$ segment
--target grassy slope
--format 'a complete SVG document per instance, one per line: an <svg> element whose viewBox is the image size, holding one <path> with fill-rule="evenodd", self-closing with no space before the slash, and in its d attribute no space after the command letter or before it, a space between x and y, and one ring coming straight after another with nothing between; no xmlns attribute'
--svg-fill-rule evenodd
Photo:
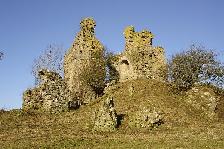
<svg viewBox="0 0 224 149"><path fill-rule="evenodd" d="M199 111L184 103L183 100L184 96L172 93L171 88L167 84L150 80L137 80L116 85L113 89L108 89L107 94L114 97L116 110L119 115L124 115L124 118L120 126L116 132L112 133L95 133L91 131L93 110L100 106L100 102L109 95L106 95L89 106L81 107L78 111L67 112L59 114L25 113L19 110L5 111L0 111L0 148L89 148L161 148L224 148L224 123L221 121L210 122L203 118L198 117ZM143 107L154 108L154 107L164 113L164 124L154 130L148 131L145 130L141 131L132 130L128 126L129 117L137 111L142 109Z"/></svg>

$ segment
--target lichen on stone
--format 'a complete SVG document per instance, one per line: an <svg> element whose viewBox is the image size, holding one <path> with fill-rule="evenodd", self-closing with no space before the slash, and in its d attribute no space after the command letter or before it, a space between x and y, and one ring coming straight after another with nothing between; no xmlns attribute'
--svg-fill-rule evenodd
<svg viewBox="0 0 224 149"><path fill-rule="evenodd" d="M114 63L114 64L118 71L120 76L120 82L125 82L123 81L139 78L147 78L154 79L162 81L166 81L166 73L167 69L164 50L162 47L153 47L152 44L152 40L154 36L150 31L146 30L144 30L140 32L135 32L135 30L133 26L129 26L124 30L125 42L125 49L122 54L119 55L119 61Z"/></svg>
<svg viewBox="0 0 224 149"><path fill-rule="evenodd" d="M77 100L67 88L67 87L64 81L60 75L55 72L52 72L46 69L41 69L38 74L40 79L41 79L41 84L36 87L35 88L26 90L23 94L23 110L26 111L33 110L49 112L60 112L69 110L69 108L73 108L69 106L69 103L77 103Z"/></svg>
<svg viewBox="0 0 224 149"><path fill-rule="evenodd" d="M193 106L199 112L201 116L210 119L208 120L212 120L216 118L217 117L216 110L218 104L219 98L212 89L206 87L202 87L196 86L186 92L186 96L184 99L185 102L191 106Z"/></svg>
<svg viewBox="0 0 224 149"><path fill-rule="evenodd" d="M95 112L94 121L94 125L93 130L95 131L108 132L115 131L117 126L117 116L116 111L114 107L114 102L113 98L109 97L103 102L102 103L101 107L96 111Z"/></svg>
<svg viewBox="0 0 224 149"><path fill-rule="evenodd" d="M129 124L130 128L137 129L135 128L139 129L143 128L144 129L151 129L158 126L163 123L163 121L162 112L158 112L154 107L154 109L146 108L148 107L144 107L142 108L129 118L130 119Z"/></svg>

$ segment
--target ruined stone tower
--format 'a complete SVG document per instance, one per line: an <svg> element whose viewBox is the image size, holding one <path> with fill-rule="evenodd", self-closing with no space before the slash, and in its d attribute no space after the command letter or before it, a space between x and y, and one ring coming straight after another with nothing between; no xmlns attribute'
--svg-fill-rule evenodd
<svg viewBox="0 0 224 149"><path fill-rule="evenodd" d="M97 95L104 86L105 71L104 52L104 48L102 44L96 39L94 30L96 25L95 21L91 18L85 18L80 23L80 31L77 35L71 47L66 54L64 58L64 77L68 87L70 91L74 93L74 94L78 94L83 102L86 103L96 98Z"/></svg>
<svg viewBox="0 0 224 149"><path fill-rule="evenodd" d="M118 56L118 60L115 64L116 69L119 73L119 82L123 82L127 80L139 78L149 78L158 80L163 81L165 80L166 72L166 63L165 59L164 50L162 47L153 47L152 44L152 40L154 36L150 31L146 30L144 30L140 32L135 32L134 27L132 26L127 26L124 31L125 41L125 49L123 53Z"/></svg>
<svg viewBox="0 0 224 149"><path fill-rule="evenodd" d="M41 80L41 84L40 84L34 88L30 89L27 89L23 94L23 104L22 106L23 110L28 111L32 110L50 112L54 113L57 112L67 111L72 108L69 104L70 103L75 103L77 99L76 99L68 89L63 79L58 73L50 71L46 69L41 69L38 73L38 75Z"/></svg>

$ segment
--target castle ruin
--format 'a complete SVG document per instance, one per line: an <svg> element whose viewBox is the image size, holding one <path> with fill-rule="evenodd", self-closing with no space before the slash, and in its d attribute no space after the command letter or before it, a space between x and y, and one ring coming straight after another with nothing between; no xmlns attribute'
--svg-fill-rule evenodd
<svg viewBox="0 0 224 149"><path fill-rule="evenodd" d="M119 74L119 81L122 82L133 79L141 78L154 79L162 81L166 80L166 63L165 59L164 50L162 47L153 47L152 44L152 40L154 36L150 31L146 30L144 30L140 32L135 32L134 27L132 26L127 26L124 31L125 43L125 48L123 53L119 55L118 56L118 60L119 61L115 62L115 66Z"/></svg>
<svg viewBox="0 0 224 149"><path fill-rule="evenodd" d="M96 22L91 18L85 18L80 23L80 31L77 35L71 47L65 55L64 58L64 80L59 74L45 70L40 70L39 75L43 82L38 86L33 89L26 90L23 95L23 109L28 110L33 109L53 112L58 111L65 111L70 109L68 108L75 108L82 104L90 103L92 101L102 94L105 87L106 71L105 53L103 45L100 42L95 36L95 30ZM152 44L153 34L146 30L136 33L133 26L129 26L124 30L125 42L125 49L123 53L115 56L117 60L113 64L119 74L119 81L122 82L133 79L141 78L152 79L156 79L162 81L166 81L166 63L164 53L164 49L160 47L153 47Z"/></svg>

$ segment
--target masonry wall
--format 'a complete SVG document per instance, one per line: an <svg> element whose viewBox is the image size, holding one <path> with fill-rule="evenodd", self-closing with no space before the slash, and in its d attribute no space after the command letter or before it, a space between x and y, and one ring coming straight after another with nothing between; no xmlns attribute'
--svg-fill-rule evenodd
<svg viewBox="0 0 224 149"><path fill-rule="evenodd" d="M74 93L78 94L84 103L88 103L96 98L97 94L97 86L104 86L105 71L104 60L104 47L95 36L95 30L94 30L96 25L95 21L91 18L85 18L80 23L80 31L77 35L72 46L68 51L65 56L64 63L64 73L65 81L67 84L70 91Z"/></svg>
<svg viewBox="0 0 224 149"><path fill-rule="evenodd" d="M26 90L23 94L23 104L22 106L23 110L28 111L32 110L50 112L57 112L66 111L70 109L69 103L75 103L77 99L71 93L67 88L67 87L64 81L60 75L54 72L44 69L45 70L40 70L38 74L40 79L41 79L41 84L32 89L30 89Z"/></svg>
<svg viewBox="0 0 224 149"><path fill-rule="evenodd" d="M165 58L164 49L161 47L153 47L152 44L152 40L154 36L150 31L144 30L140 32L135 32L134 28L133 26L129 26L124 30L125 42L125 48L122 54L119 55L119 61L115 63L117 71L119 72L120 77L120 81L123 82L127 80L139 78L150 78L159 80L163 81L166 80L166 62Z"/></svg>

